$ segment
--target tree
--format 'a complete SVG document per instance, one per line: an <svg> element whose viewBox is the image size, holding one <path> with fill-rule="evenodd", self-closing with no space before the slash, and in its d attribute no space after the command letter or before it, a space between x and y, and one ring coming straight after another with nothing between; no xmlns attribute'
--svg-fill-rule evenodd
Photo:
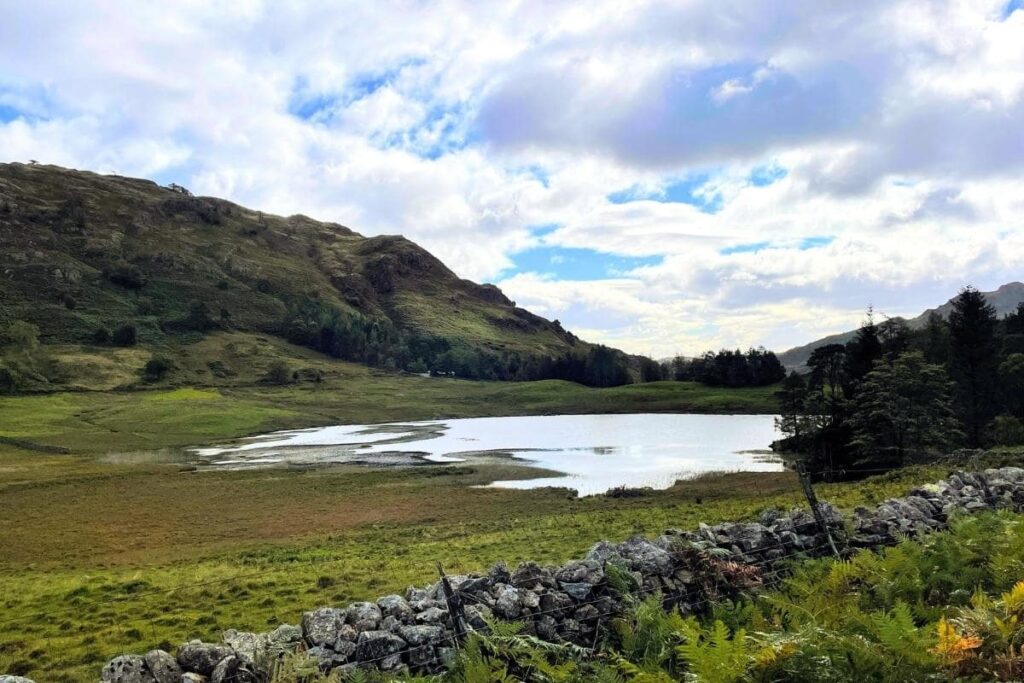
<svg viewBox="0 0 1024 683"><path fill-rule="evenodd" d="M166 375L174 366L172 361L166 357L158 356L153 356L146 364L143 371L143 377L148 382L155 382L163 379Z"/></svg>
<svg viewBox="0 0 1024 683"><path fill-rule="evenodd" d="M908 455L915 454L931 447L946 447L962 436L951 403L952 383L943 367L927 363L920 352L908 352L889 362L880 360L863 380L850 419L853 435L852 445L861 457L860 464L889 467L904 465Z"/></svg>
<svg viewBox="0 0 1024 683"><path fill-rule="evenodd" d="M937 313L933 311L928 316L924 332L923 351L926 361L933 364L940 364L945 365L949 359L949 327L945 320Z"/></svg>
<svg viewBox="0 0 1024 683"><path fill-rule="evenodd" d="M1010 355L999 365L998 372L1003 398L1003 404L1010 414L1024 420L1024 353L1015 353Z"/></svg>
<svg viewBox="0 0 1024 683"><path fill-rule="evenodd" d="M775 394L778 401L780 414L775 420L775 425L779 432L783 434L788 441L790 448L786 450L796 450L804 447L804 440L808 433L813 427L808 422L807 410L808 400L808 386L803 376L796 372L791 372L782 383L782 387Z"/></svg>
<svg viewBox="0 0 1024 683"><path fill-rule="evenodd" d="M15 352L30 354L38 348L40 329L35 325L24 321L16 320L8 328L4 336L8 345L12 347Z"/></svg>
<svg viewBox="0 0 1024 683"><path fill-rule="evenodd" d="M880 339L878 326L874 322L873 310L869 308L866 321L857 332L855 337L846 346L846 357L844 367L844 391L851 399L856 392L856 386L872 369L875 363L883 354L883 347Z"/></svg>
<svg viewBox="0 0 1024 683"><path fill-rule="evenodd" d="M996 338L997 319L995 310L977 289L969 286L962 290L953 302L953 309L949 316L950 338L950 372L956 384L955 407L965 428L969 444L977 448L982 444L985 425L994 417L996 410L995 394L997 385L998 348Z"/></svg>

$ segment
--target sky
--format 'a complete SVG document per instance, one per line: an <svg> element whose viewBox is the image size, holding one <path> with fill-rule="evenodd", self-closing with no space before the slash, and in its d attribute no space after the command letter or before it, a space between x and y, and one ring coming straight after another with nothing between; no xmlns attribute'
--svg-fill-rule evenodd
<svg viewBox="0 0 1024 683"><path fill-rule="evenodd" d="M968 282L986 290L1024 277L1024 1L790 0L519 2L306 2L282 0L123 2L112 0L0 0L0 161L37 161L106 173L146 177L270 212L339 222L366 235L402 233L433 252L462 277L496 283L519 305L560 322L584 338L656 357L757 344L780 350L859 324L869 303L883 315L912 315L945 301Z"/></svg>

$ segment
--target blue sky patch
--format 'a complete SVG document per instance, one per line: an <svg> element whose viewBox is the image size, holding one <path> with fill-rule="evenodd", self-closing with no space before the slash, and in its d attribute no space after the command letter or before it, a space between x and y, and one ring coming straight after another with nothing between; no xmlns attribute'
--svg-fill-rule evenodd
<svg viewBox="0 0 1024 683"><path fill-rule="evenodd" d="M1020 10L1024 10L1024 0L1009 0L1005 6L1001 17L1005 20L1016 11Z"/></svg>
<svg viewBox="0 0 1024 683"><path fill-rule="evenodd" d="M22 116L21 112L13 107L1 104L0 105L0 123L8 123Z"/></svg>
<svg viewBox="0 0 1024 683"><path fill-rule="evenodd" d="M757 187L762 187L770 185L784 178L788 175L788 171L784 168L775 164L756 167L752 170L748 177L750 184Z"/></svg>
<svg viewBox="0 0 1024 683"><path fill-rule="evenodd" d="M667 203L682 203L694 206L705 213L714 214L721 210L725 202L719 193L708 194L700 192L701 188L708 182L711 176L706 172L700 172L672 180L658 190L652 191L645 190L637 186L614 192L607 195L607 199L613 204L622 204L635 201L653 201Z"/></svg>
<svg viewBox="0 0 1024 683"><path fill-rule="evenodd" d="M719 252L722 255L728 255L746 253L755 253L767 249L793 248L790 244L768 241L760 241L756 242L734 245L720 249ZM832 236L811 236L803 238L795 245L797 249L803 251L828 246L836 239Z"/></svg>
<svg viewBox="0 0 1024 683"><path fill-rule="evenodd" d="M634 257L609 254L586 248L572 248L553 246L538 246L513 255L514 266L503 273L503 277L529 272L550 275L559 280L572 280L579 281L607 279L617 277L633 269L643 266L657 265L662 262L662 256Z"/></svg>

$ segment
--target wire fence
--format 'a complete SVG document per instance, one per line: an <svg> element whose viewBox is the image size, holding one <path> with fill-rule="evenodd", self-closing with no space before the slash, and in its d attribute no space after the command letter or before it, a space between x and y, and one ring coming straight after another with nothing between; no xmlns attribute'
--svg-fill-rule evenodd
<svg viewBox="0 0 1024 683"><path fill-rule="evenodd" d="M713 539L716 527L711 527L711 539L707 539L703 557L712 563L726 561L747 572L749 587L774 585L789 573L793 559L825 556L851 550L842 525L821 516L813 522L807 519L816 501L795 483L791 489L763 488L760 478L748 478L751 494L766 501L766 506L804 512L803 518L790 513L789 520L799 519L801 528L790 531L791 538L770 532L766 542L757 545ZM622 615L626 602L659 594L665 605L674 605L692 613L710 608L737 587L724 585L724 573L719 583L693 584L673 589L671 575L640 575L635 588L625 596L611 585L607 576L591 586L587 597L545 608L540 605L522 610L520 615L533 631L549 616L558 623L581 614L580 634L593 635L592 649L596 644L603 625ZM495 608L495 594L488 599L464 590L466 582L453 580L454 602L436 584L430 599L447 603L442 619L419 625L439 625L442 633L429 642L413 645L377 656L353 658L360 666L402 661L419 670L431 670L443 666L447 648L458 649L461 639L460 618L463 624L480 623L477 619L467 619L465 606ZM210 588L248 580L266 579L295 570L300 563L290 563L206 580L111 596L106 604L123 604L171 594L190 594ZM500 584L518 591L536 591L542 595L562 591L555 572L516 578L518 571L492 580L491 588ZM32 620L44 620L52 624L79 611L81 607L70 605L0 620L0 634ZM839 476L881 474L893 471L889 468L853 468L841 471L803 472L804 477L829 474ZM302 563L326 570L349 561L346 557L318 558ZM431 541L441 541L455 558L460 551L452 545L452 536ZM948 513L936 510L930 518L941 524L948 524Z"/></svg>

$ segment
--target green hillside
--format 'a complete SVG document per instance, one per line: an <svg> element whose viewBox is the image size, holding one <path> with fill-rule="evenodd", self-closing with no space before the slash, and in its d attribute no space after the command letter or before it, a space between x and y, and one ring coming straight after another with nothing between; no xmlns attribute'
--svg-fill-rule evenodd
<svg viewBox="0 0 1024 683"><path fill-rule="evenodd" d="M509 378L530 359L559 357L589 348L560 326L515 306L498 288L461 279L431 254L405 238L394 236L364 237L346 227L301 216L276 217L213 198L192 196L183 188L166 188L149 181L44 166L0 163L0 329L20 319L38 327L44 345L134 346L123 331L132 327L139 346L176 353L214 331L271 334L337 357L378 366L412 369L469 358L497 378Z"/></svg>

